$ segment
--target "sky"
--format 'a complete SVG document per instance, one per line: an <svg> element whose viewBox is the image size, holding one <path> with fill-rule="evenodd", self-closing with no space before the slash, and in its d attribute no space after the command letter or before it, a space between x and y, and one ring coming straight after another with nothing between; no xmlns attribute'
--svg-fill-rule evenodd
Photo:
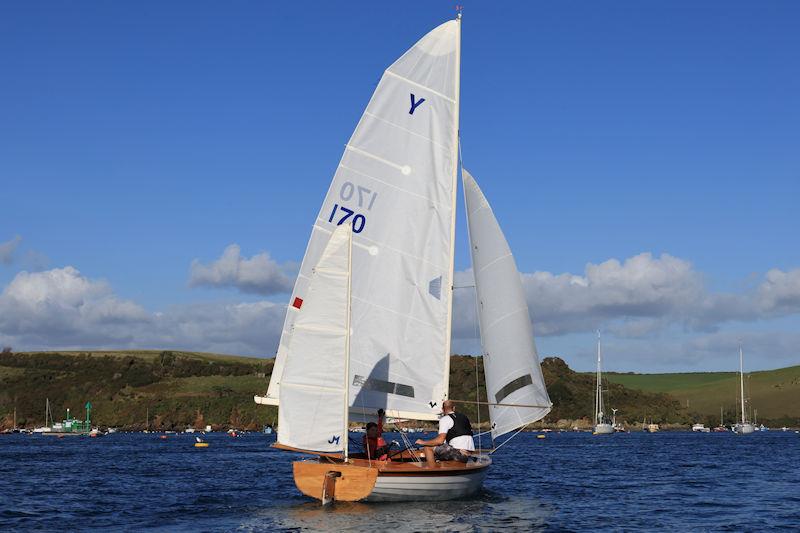
<svg viewBox="0 0 800 533"><path fill-rule="evenodd" d="M431 28L454 16L454 2L146 2L128 3L3 2L0 15L0 343L17 349L170 348L271 356L275 351L288 297L316 215L346 143L384 69ZM800 4L789 0L760 3L735 1L613 2L463 2L461 132L464 164L481 184L510 243L521 272L541 356L560 356L579 371L594 367L595 329L602 329L606 369L641 372L731 370L738 366L738 341L743 341L747 369L767 369L800 363L800 37ZM472 296L457 290L453 350L478 354ZM457 227L456 280L468 280L470 263L462 214Z"/></svg>

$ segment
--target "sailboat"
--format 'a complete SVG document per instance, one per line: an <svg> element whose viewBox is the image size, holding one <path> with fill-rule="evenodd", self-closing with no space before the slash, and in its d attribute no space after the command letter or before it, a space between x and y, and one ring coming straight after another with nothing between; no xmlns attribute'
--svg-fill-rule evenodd
<svg viewBox="0 0 800 533"><path fill-rule="evenodd" d="M289 305L267 394L253 397L256 403L279 407L276 448L312 455L311 459L293 462L294 483L303 494L323 501L388 501L443 500L469 496L479 490L492 462L490 455L475 452L466 463L448 460L429 466L407 440L405 448L392 450L387 460L375 460L349 448L349 424L372 420L380 408L389 419L436 421L448 396L457 188L460 163L458 147L461 15L435 28L386 69L346 148L314 225ZM552 407L544 384L521 280L507 243L489 205L471 174L462 169L470 242L477 297L492 438L496 438L545 417Z"/></svg>
<svg viewBox="0 0 800 533"><path fill-rule="evenodd" d="M716 432L727 432L728 430L724 425L724 417L723 406L721 406L720 409L720 425L714 428L713 431Z"/></svg>
<svg viewBox="0 0 800 533"><path fill-rule="evenodd" d="M743 350L740 342L739 348L740 370L740 400L741 404L740 421L733 426L733 431L738 434L752 434L755 430L754 425L747 420L744 390L743 365Z"/></svg>
<svg viewBox="0 0 800 533"><path fill-rule="evenodd" d="M604 411L603 393L602 386L602 369L601 356L600 333L598 330L597 335L597 361L596 382L594 418L594 423L593 434L614 434L614 426L608 422L607 417Z"/></svg>
<svg viewBox="0 0 800 533"><path fill-rule="evenodd" d="M49 402L49 398L46 398L46 408L44 420L44 426L38 427L33 430L33 433L47 433L53 431L54 424L51 411Z"/></svg>

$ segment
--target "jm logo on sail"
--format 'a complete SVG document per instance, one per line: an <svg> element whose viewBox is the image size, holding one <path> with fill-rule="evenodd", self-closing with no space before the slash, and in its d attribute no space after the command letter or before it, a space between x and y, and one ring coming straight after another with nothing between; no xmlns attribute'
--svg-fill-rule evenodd
<svg viewBox="0 0 800 533"><path fill-rule="evenodd" d="M417 101L415 96L412 92L410 95L411 103L411 107L409 111L409 114L413 115L415 110L424 102L425 102L425 98L421 98Z"/></svg>
<svg viewBox="0 0 800 533"><path fill-rule="evenodd" d="M332 436L328 441L329 444L339 444L340 436Z"/></svg>

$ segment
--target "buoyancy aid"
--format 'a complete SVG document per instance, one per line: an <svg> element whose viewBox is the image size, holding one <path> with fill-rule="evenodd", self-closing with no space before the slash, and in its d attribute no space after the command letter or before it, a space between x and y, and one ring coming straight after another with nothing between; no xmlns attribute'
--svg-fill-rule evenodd
<svg viewBox="0 0 800 533"><path fill-rule="evenodd" d="M472 436L473 434L470 422L466 415L459 413L449 413L447 416L451 417L453 421L453 426L448 431L446 435L446 440L448 443L455 438L466 435Z"/></svg>

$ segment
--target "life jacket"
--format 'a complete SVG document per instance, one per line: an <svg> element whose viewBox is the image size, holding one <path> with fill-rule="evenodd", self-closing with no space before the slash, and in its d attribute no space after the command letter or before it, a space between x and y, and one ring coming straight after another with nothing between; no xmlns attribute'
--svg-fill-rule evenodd
<svg viewBox="0 0 800 533"><path fill-rule="evenodd" d="M459 413L449 413L447 416L451 417L453 421L453 426L448 431L446 435L446 440L448 443L455 438L466 435L472 436L473 434L470 422L466 415Z"/></svg>
<svg viewBox="0 0 800 533"><path fill-rule="evenodd" d="M374 455L379 449L386 446L386 442L381 435L374 439L370 439L365 434L364 439L364 450L367 455L373 459L376 459ZM384 454L376 458L384 461L387 458L386 454ZM372 446L373 442L376 445Z"/></svg>

